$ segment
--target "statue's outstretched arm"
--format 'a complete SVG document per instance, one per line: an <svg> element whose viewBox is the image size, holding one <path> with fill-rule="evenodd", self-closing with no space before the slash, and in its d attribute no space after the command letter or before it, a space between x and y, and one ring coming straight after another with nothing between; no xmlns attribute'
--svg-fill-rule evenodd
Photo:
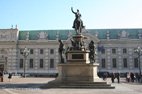
<svg viewBox="0 0 142 94"><path fill-rule="evenodd" d="M77 13L73 11L73 7L71 7L72 14L73 12L74 14Z"/></svg>

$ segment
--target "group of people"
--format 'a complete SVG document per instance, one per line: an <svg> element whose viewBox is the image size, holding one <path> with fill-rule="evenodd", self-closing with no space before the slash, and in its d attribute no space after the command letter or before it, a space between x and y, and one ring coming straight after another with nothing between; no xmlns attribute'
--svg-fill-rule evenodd
<svg viewBox="0 0 142 94"><path fill-rule="evenodd" d="M3 82L4 73L1 71L0 72L0 82ZM8 75L9 83L12 78L12 73L9 73Z"/></svg>
<svg viewBox="0 0 142 94"><path fill-rule="evenodd" d="M113 84L115 79L116 78L118 83L120 83L120 73L112 73L111 76L111 80Z"/></svg>
<svg viewBox="0 0 142 94"><path fill-rule="evenodd" d="M103 80L106 80L108 76L109 77L110 77L113 84L115 81L116 78L117 80L117 82L120 83L120 73L112 73L104 72L103 75Z"/></svg>
<svg viewBox="0 0 142 94"><path fill-rule="evenodd" d="M126 73L126 81L129 82L140 82L141 78L142 77L138 74L140 73L135 73L130 72Z"/></svg>
<svg viewBox="0 0 142 94"><path fill-rule="evenodd" d="M126 82L142 82L142 78L141 80L142 77L138 74L140 73L138 73L129 72L125 74L121 74L122 77L125 78L126 78ZM115 78L119 84L120 83L120 73L119 72L113 73L115 72L111 73L105 72L102 74L100 75L102 76L98 75L104 79L102 80L106 80L109 76L111 78L111 82L114 83L115 82Z"/></svg>

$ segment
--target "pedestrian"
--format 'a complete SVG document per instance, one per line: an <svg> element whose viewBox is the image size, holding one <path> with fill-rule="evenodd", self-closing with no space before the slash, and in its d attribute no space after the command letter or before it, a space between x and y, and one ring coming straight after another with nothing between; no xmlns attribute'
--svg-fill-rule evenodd
<svg viewBox="0 0 142 94"><path fill-rule="evenodd" d="M104 72L103 75L103 80L107 80L107 72Z"/></svg>
<svg viewBox="0 0 142 94"><path fill-rule="evenodd" d="M127 82L130 82L130 73L127 73L127 78L126 76Z"/></svg>
<svg viewBox="0 0 142 94"><path fill-rule="evenodd" d="M0 71L0 82L3 82L3 71Z"/></svg>
<svg viewBox="0 0 142 94"><path fill-rule="evenodd" d="M12 78L12 74L10 72L8 76L9 81L9 83Z"/></svg>
<svg viewBox="0 0 142 94"><path fill-rule="evenodd" d="M111 79L112 83L114 83L115 75L113 72L111 75Z"/></svg>
<svg viewBox="0 0 142 94"><path fill-rule="evenodd" d="M134 73L131 72L130 74L131 82L134 82Z"/></svg>
<svg viewBox="0 0 142 94"><path fill-rule="evenodd" d="M138 73L135 73L135 81L138 82L139 82L139 78L138 80L139 76Z"/></svg>
<svg viewBox="0 0 142 94"><path fill-rule="evenodd" d="M142 75L138 74L138 82L142 81L141 80L141 76Z"/></svg>
<svg viewBox="0 0 142 94"><path fill-rule="evenodd" d="M119 84L120 82L120 73L116 73L116 77Z"/></svg>

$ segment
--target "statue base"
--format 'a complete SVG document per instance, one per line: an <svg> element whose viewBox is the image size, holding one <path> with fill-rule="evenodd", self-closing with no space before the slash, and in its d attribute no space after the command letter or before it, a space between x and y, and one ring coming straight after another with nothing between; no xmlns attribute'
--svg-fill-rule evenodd
<svg viewBox="0 0 142 94"><path fill-rule="evenodd" d="M100 79L97 75L97 68L99 64L96 63L92 64L78 64L72 63L74 64L60 64L58 65L59 75L56 80L64 82L95 82L102 81L102 79Z"/></svg>
<svg viewBox="0 0 142 94"><path fill-rule="evenodd" d="M51 81L46 85L41 88L95 88L99 89L97 88L112 89L116 87L112 86L98 77L97 72L97 68L99 65L100 64L93 62L95 63L90 63L90 61L88 57L89 57L89 51L85 50L85 51L72 50L74 51L68 51L67 54L67 63L62 64L58 64L58 70L59 74L57 78L53 81Z"/></svg>
<svg viewBox="0 0 142 94"><path fill-rule="evenodd" d="M42 88L85 88L102 89L114 89L115 87L102 80L102 79L97 76L97 68L99 64L95 63L93 64L59 64L58 66L59 74L57 78L55 80L48 82L48 84L41 87Z"/></svg>

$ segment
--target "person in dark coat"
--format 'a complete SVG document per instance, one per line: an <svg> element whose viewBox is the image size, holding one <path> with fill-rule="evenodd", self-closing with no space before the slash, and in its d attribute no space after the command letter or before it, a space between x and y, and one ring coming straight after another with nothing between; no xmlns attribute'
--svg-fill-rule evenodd
<svg viewBox="0 0 142 94"><path fill-rule="evenodd" d="M130 74L131 82L134 82L134 73L131 72Z"/></svg>
<svg viewBox="0 0 142 94"><path fill-rule="evenodd" d="M114 83L115 75L113 72L111 75L111 79L112 83Z"/></svg>
<svg viewBox="0 0 142 94"><path fill-rule="evenodd" d="M120 82L120 73L116 73L116 77L119 84Z"/></svg>
<svg viewBox="0 0 142 94"><path fill-rule="evenodd" d="M0 71L0 82L3 82L3 71Z"/></svg>
<svg viewBox="0 0 142 94"><path fill-rule="evenodd" d="M104 72L103 75L103 80L106 80L108 75L107 72Z"/></svg>
<svg viewBox="0 0 142 94"><path fill-rule="evenodd" d="M140 82L141 76L139 73L137 77L138 81L139 82Z"/></svg>
<svg viewBox="0 0 142 94"><path fill-rule="evenodd" d="M8 76L9 81L9 83L12 77L12 74L10 72Z"/></svg>

